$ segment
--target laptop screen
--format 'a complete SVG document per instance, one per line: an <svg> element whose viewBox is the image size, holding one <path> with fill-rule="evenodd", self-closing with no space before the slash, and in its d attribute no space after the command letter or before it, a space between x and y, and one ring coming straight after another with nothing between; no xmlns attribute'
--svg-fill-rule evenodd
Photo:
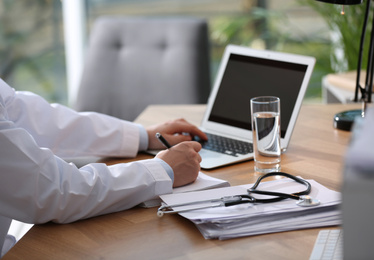
<svg viewBox="0 0 374 260"><path fill-rule="evenodd" d="M250 112L250 99L257 96L276 96L280 98L281 102L281 136L284 137L294 109L305 74L307 70L307 65L274 60L263 58L253 57L234 54L230 54L228 62L225 70L208 120L211 121L236 127L248 130L252 130L251 125Z"/></svg>

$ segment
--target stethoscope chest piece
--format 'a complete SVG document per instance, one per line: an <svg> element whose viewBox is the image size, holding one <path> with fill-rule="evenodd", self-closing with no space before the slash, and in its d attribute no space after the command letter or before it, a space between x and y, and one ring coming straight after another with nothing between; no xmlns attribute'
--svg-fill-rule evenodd
<svg viewBox="0 0 374 260"><path fill-rule="evenodd" d="M299 197L300 199L295 203L299 206L303 207L307 207L316 206L320 204L320 201L318 199L314 199L308 195L304 195Z"/></svg>

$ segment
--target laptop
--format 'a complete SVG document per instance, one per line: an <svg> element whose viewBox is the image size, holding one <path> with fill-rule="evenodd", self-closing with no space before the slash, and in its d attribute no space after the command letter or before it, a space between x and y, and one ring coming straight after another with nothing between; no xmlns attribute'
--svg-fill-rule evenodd
<svg viewBox="0 0 374 260"><path fill-rule="evenodd" d="M315 62L314 57L254 49L242 46L228 45L225 49L212 91L209 98L204 116L200 126L201 130L208 134L208 142L202 142L203 147L200 153L202 159L201 168L209 169L253 159L252 140L252 129L250 115L250 99L259 96L276 96L280 98L281 104L281 141L282 153L287 149L308 84L311 77ZM244 151L221 148L217 149L215 145L210 144L217 136L221 139L234 139L239 147L244 147Z"/></svg>

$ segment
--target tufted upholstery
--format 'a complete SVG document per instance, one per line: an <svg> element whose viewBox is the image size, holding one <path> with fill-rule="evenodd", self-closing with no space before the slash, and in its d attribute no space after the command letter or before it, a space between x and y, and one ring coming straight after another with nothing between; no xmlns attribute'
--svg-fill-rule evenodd
<svg viewBox="0 0 374 260"><path fill-rule="evenodd" d="M148 104L181 104L206 103L210 88L209 54L207 24L205 20L190 17L176 18L112 17L102 17L96 21L92 30L85 66L75 108L79 111L96 111L132 121Z"/></svg>

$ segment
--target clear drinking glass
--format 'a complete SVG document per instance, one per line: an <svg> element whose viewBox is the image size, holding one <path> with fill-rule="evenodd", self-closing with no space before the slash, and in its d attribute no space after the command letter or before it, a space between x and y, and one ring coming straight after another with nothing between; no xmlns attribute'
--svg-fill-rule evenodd
<svg viewBox="0 0 374 260"><path fill-rule="evenodd" d="M250 101L252 126L253 137L254 159L255 166L254 168L255 172L262 173L274 172L275 171L280 171L281 167L281 148L280 125L280 100L278 97L266 96L252 98Z"/></svg>

